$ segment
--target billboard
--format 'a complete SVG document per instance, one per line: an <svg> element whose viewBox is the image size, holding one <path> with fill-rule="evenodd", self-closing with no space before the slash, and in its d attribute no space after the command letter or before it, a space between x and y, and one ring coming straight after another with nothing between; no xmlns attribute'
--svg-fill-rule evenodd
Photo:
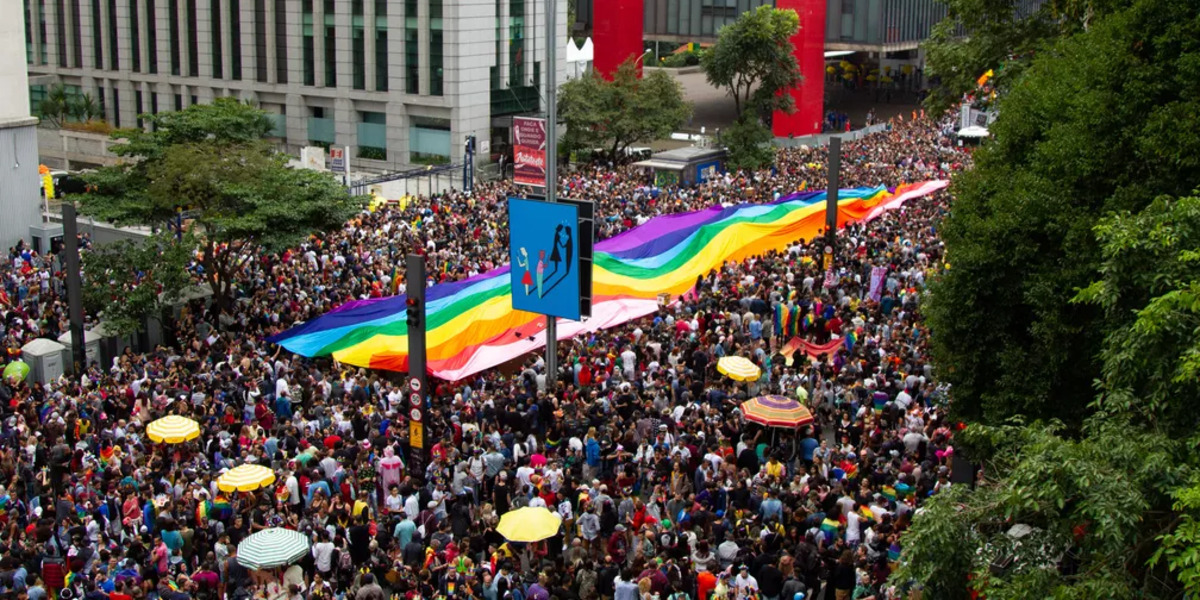
<svg viewBox="0 0 1200 600"><path fill-rule="evenodd" d="M547 140L545 119L525 117L513 117L512 137L514 163L513 176L514 183L544 188L546 179L546 144Z"/></svg>
<svg viewBox="0 0 1200 600"><path fill-rule="evenodd" d="M511 266L510 279L513 309L575 320L581 318L580 303L581 299L578 207L573 204L555 203L517 198L508 198Z"/></svg>

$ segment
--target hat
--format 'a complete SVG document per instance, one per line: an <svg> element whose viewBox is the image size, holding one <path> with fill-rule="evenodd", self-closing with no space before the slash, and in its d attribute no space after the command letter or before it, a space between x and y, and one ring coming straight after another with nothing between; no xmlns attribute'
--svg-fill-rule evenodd
<svg viewBox="0 0 1200 600"><path fill-rule="evenodd" d="M626 530L625 526L621 524L617 524L615 527L615 531L622 532Z"/></svg>
<svg viewBox="0 0 1200 600"><path fill-rule="evenodd" d="M439 502L433 501L429 501L427 504L427 508L428 508L432 509L437 507L438 503Z"/></svg>

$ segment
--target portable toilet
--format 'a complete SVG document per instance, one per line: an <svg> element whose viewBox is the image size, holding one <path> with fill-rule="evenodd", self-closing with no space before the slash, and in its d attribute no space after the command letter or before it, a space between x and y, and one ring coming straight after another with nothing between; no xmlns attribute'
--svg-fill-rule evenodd
<svg viewBox="0 0 1200 600"><path fill-rule="evenodd" d="M30 378L45 385L63 375L64 371L64 362L66 355L66 347L62 344L47 338L37 338L24 345L22 349L22 360L30 366Z"/></svg>

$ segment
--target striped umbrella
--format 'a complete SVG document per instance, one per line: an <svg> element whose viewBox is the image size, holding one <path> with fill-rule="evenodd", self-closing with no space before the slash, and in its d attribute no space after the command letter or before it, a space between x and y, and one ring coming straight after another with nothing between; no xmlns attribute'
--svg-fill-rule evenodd
<svg viewBox="0 0 1200 600"><path fill-rule="evenodd" d="M271 485L276 478L272 470L264 466L253 464L245 464L234 468L219 477L217 481L219 490L226 492L250 492Z"/></svg>
<svg viewBox="0 0 1200 600"><path fill-rule="evenodd" d="M717 367L719 372L737 381L754 381L759 379L761 375L761 369L748 359L740 356L727 356L719 359Z"/></svg>
<svg viewBox="0 0 1200 600"><path fill-rule="evenodd" d="M780 395L769 395L752 398L742 403L740 407L744 418L749 421L772 427L793 428L814 422L814 418L809 410L797 401Z"/></svg>
<svg viewBox="0 0 1200 600"><path fill-rule="evenodd" d="M280 528L268 528L252 534L238 544L238 552L237 559L240 564L251 569L264 569L288 565L304 557L310 550L310 540L306 535L297 531Z"/></svg>
<svg viewBox="0 0 1200 600"><path fill-rule="evenodd" d="M194 420L178 415L170 415L151 422L146 429L147 436L154 442L158 443L179 444L197 438L200 434L199 424Z"/></svg>

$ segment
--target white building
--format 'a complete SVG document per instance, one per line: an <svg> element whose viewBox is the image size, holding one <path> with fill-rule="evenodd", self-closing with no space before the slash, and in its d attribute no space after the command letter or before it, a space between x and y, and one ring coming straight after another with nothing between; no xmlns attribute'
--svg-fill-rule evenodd
<svg viewBox="0 0 1200 600"><path fill-rule="evenodd" d="M27 39L25 52L31 74L67 85L72 92L92 94L102 104L106 121L119 128L139 125L137 114L176 110L226 95L254 102L275 118L274 133L292 154L309 145L350 146L353 168L395 169L406 165L461 161L466 134L476 135L484 159L491 142L507 142L511 114L536 113L544 107L545 0L23 0ZM557 0L559 49L565 46L567 0ZM48 86L36 84L29 89L35 108ZM567 71L562 51L557 54L560 82Z"/></svg>
<svg viewBox="0 0 1200 600"><path fill-rule="evenodd" d="M0 94L0 215L0 251L5 252L19 240L30 241L30 227L41 222L38 176L38 156L36 131L37 119L31 116L28 95L21 93ZM22 54L24 37L21 27L20 5L16 2L0 1L0 89L12 91L27 89L28 77Z"/></svg>

